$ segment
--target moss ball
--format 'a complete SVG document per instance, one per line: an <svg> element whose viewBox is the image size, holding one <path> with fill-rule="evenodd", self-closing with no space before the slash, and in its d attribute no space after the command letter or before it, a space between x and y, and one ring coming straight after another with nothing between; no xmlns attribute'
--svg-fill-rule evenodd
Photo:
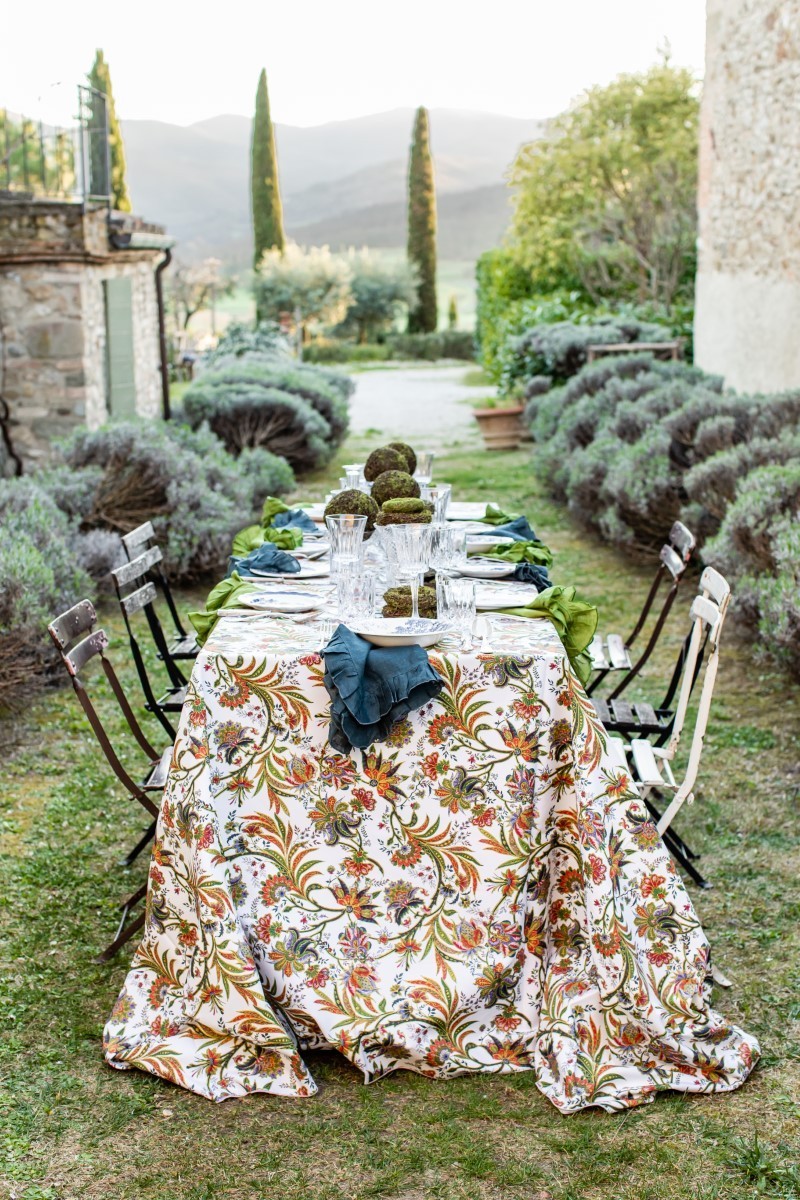
<svg viewBox="0 0 800 1200"><path fill-rule="evenodd" d="M376 518L376 525L381 526L411 524L429 524L433 521L430 514L425 512L411 513L403 513L380 511Z"/></svg>
<svg viewBox="0 0 800 1200"><path fill-rule="evenodd" d="M371 495L376 504L380 507L388 500L407 497L420 498L420 486L407 472L399 470L389 470L382 473L374 480Z"/></svg>
<svg viewBox="0 0 800 1200"><path fill-rule="evenodd" d="M412 609L411 588L406 586L389 589L384 595L382 613L384 617L398 618L411 616ZM433 619L437 616L436 590L426 586L421 586L418 590L418 607L420 616Z"/></svg>
<svg viewBox="0 0 800 1200"><path fill-rule="evenodd" d="M367 516L366 532L370 532L374 529L376 517L379 511L377 503L368 495L355 489L348 489L333 496L324 510L324 517L347 514Z"/></svg>
<svg viewBox="0 0 800 1200"><path fill-rule="evenodd" d="M406 460L408 473L412 474L416 471L417 463L417 457L413 448L406 444L401 442L396 441L388 444L390 448L397 450Z"/></svg>
<svg viewBox="0 0 800 1200"><path fill-rule="evenodd" d="M412 497L400 497L388 500L383 503L381 507L383 512L388 513L418 513L426 511L425 506L425 502L420 499Z"/></svg>
<svg viewBox="0 0 800 1200"><path fill-rule="evenodd" d="M408 472L408 464L404 455L397 450L387 446L376 449L368 456L364 468L364 476L367 481L374 482L382 474L389 471Z"/></svg>

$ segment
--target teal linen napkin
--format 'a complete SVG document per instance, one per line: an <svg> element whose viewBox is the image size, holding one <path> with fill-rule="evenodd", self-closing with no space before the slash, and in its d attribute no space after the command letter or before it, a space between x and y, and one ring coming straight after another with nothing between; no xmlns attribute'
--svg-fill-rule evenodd
<svg viewBox="0 0 800 1200"><path fill-rule="evenodd" d="M504 614L535 618L546 617L553 623L563 644L572 667L582 684L587 684L593 670L591 659L587 649L597 629L598 615L596 607L577 599L575 587L553 586L540 594L525 607L501 609Z"/></svg>
<svg viewBox="0 0 800 1200"><path fill-rule="evenodd" d="M197 632L198 645L204 645L219 617L220 609L239 607L242 598L255 590L253 585L242 579L236 571L231 576L224 579L213 588L207 598L204 610L188 612L188 619Z"/></svg>
<svg viewBox="0 0 800 1200"><path fill-rule="evenodd" d="M325 666L324 682L331 699L330 745L347 755L353 747L364 749L386 737L395 723L436 696L444 685L442 679L430 665L426 651L418 645L384 648L373 646L341 623L322 652Z"/></svg>
<svg viewBox="0 0 800 1200"><path fill-rule="evenodd" d="M265 542L245 557L230 556L229 562L228 577L235 571L242 577L252 576L255 571L261 573L265 572L287 574L297 573L301 570L299 560L294 556L280 549L270 542Z"/></svg>

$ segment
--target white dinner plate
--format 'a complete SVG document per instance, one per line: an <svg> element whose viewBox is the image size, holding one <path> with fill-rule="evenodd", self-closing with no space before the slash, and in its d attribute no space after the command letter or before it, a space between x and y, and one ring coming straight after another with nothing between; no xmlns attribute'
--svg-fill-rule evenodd
<svg viewBox="0 0 800 1200"><path fill-rule="evenodd" d="M502 582L494 585L476 587L476 610L487 611L508 608L523 607L534 600L538 594L537 588L525 584L503 586Z"/></svg>
<svg viewBox="0 0 800 1200"><path fill-rule="evenodd" d="M330 565L328 561L313 562L306 559L298 559L300 566L300 572L277 572L261 571L252 568L252 575L261 578L269 579L275 582L294 582L306 579L329 577L330 573Z"/></svg>
<svg viewBox="0 0 800 1200"><path fill-rule="evenodd" d="M475 521L480 519L485 516L487 504L480 502L455 502L451 501L447 510L447 519L457 521Z"/></svg>
<svg viewBox="0 0 800 1200"><path fill-rule="evenodd" d="M494 545L509 545L514 543L515 539L506 535L496 535L492 532L491 536L483 536L475 534L468 534L466 540L466 545L467 553L479 553Z"/></svg>
<svg viewBox="0 0 800 1200"><path fill-rule="evenodd" d="M517 564L476 556L474 556L457 568L460 574L469 578L484 579L501 579L513 575Z"/></svg>
<svg viewBox="0 0 800 1200"><path fill-rule="evenodd" d="M410 645L431 646L453 630L454 626L451 622L421 618L414 620L410 618L375 618L358 621L347 626L355 633L375 645L384 647Z"/></svg>
<svg viewBox="0 0 800 1200"><path fill-rule="evenodd" d="M245 607L267 612L292 613L304 613L320 608L324 602L321 596L307 591L283 588L273 590L265 589L242 597L240 603Z"/></svg>

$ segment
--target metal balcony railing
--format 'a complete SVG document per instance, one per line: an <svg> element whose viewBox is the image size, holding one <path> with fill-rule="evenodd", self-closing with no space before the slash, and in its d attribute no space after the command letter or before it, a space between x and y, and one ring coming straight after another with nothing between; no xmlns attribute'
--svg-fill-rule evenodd
<svg viewBox="0 0 800 1200"><path fill-rule="evenodd" d="M78 201L108 201L111 194L111 180L107 106L105 94L87 86L78 86L78 114L70 126L57 126L0 108L0 194Z"/></svg>

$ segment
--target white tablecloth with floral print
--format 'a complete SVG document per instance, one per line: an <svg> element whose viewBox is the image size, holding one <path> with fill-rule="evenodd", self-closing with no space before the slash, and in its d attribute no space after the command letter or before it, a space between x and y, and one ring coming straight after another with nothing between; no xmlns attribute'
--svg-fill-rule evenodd
<svg viewBox="0 0 800 1200"><path fill-rule="evenodd" d="M539 1088L565 1114L593 1104L613 1110L650 1101L658 1090L721 1092L741 1085L758 1056L757 1042L708 1006L708 944L682 883L623 767L609 756L604 732L548 621L504 621L488 647L429 653L446 686L437 699L398 724L387 742L344 758L327 744L329 698L323 684L319 630L313 625L232 615L223 617L195 663L163 802L152 859L144 936L105 1031L106 1058L114 1068L141 1068L216 1101L260 1091L298 1097L316 1093L308 1049L335 1046L372 1081L399 1067L438 1079L465 1073L535 1072Z"/></svg>

